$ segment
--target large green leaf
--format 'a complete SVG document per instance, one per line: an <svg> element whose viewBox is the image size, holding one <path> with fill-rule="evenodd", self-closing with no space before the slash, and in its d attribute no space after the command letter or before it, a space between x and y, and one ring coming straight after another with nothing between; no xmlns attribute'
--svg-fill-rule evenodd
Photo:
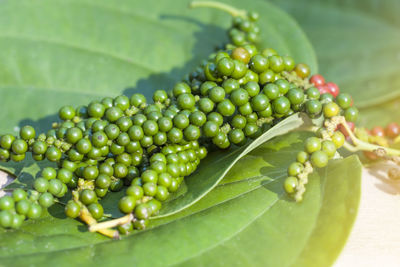
<svg viewBox="0 0 400 267"><path fill-rule="evenodd" d="M364 107L380 103L400 95L400 66L399 61L400 33L400 21L398 15L400 11L400 2L396 0L357 0L353 1L331 0L271 0L294 16L306 32L316 50L321 73L329 80L337 82L342 90L353 95L357 106Z"/></svg>
<svg viewBox="0 0 400 267"><path fill-rule="evenodd" d="M282 180L286 175L286 168L296 152L302 149L304 140L309 134L294 132L287 135L276 138L264 144L240 160L228 174L224 181L206 196L194 205L180 213L152 221L150 230L136 233L119 241L109 241L99 235L85 232L85 227L78 222L68 219L62 219L60 213L51 211L52 215L35 222L28 222L19 230L9 230L0 232L0 261L6 265L20 266L28 262L32 265L91 265L98 264L107 265L128 264L142 266L167 266L171 265L200 266L208 265L217 266L225 265L280 266L305 266L316 257L321 267L332 263L342 248L354 220L359 198L359 186L362 167L356 157L333 161L328 167L311 175L304 201L300 204L295 203L286 197L282 189Z"/></svg>
<svg viewBox="0 0 400 267"><path fill-rule="evenodd" d="M23 0L19 1L0 1L0 105L2 109L0 116L0 133L6 132L17 133L19 127L30 123L42 131L49 129L56 118L55 114L60 106L69 104L80 105L105 96L115 96L122 93L130 95L137 90L148 96L156 89L168 89L210 54L216 46L227 41L225 30L230 23L231 17L219 10L207 9L189 10L188 6L189 0L173 1L161 1L153 0L145 1L121 0L117 3L105 0L40 0L36 1ZM260 1L243 2L239 0L229 1L235 7L259 11L262 15L260 26L262 34L262 46L272 46L282 53L292 55L297 61L308 62L316 71L316 61L313 49L299 26L286 14L270 4Z"/></svg>
<svg viewBox="0 0 400 267"><path fill-rule="evenodd" d="M169 88L190 69L195 67L216 45L226 41L223 26L227 26L231 18L222 12L210 9L188 10L188 1L168 2L147 1L137 5L132 1L120 1L117 7L106 1L47 1L43 0L32 3L28 1L10 2L5 3L0 8L1 21L8 21L7 27L0 23L0 46L4 48L0 52L0 61L7 64L0 65L0 103L6 108L0 115L0 131L16 131L15 125L33 124L40 130L45 131L55 118L54 111L63 104L83 104L105 95L117 95L123 88L128 95L135 91L140 91L149 97L154 90L161 88ZM250 9L265 11L260 24L262 31L262 45L275 47L281 53L293 55L297 60L310 62L312 67L316 68L313 50L299 27L286 15L269 4L255 1L245 5L236 0L233 5ZM283 134L299 125L299 120L291 119L286 126L277 128L277 132L268 133L242 150L232 150L209 157L196 174L188 180L188 190L183 196L165 205L163 214L173 213L188 206L203 196L214 187L236 160L261 143L278 134ZM5 164L3 169L16 175L20 178L8 187L30 185L39 168L29 162L21 164ZM204 168L217 157L221 157L223 153L222 166ZM30 24L23 19L29 12ZM24 119L27 113L30 118Z"/></svg>

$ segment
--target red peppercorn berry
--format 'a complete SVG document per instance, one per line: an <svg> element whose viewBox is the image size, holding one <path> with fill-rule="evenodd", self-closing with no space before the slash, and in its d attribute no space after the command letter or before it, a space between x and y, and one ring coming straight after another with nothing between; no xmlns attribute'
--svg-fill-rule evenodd
<svg viewBox="0 0 400 267"><path fill-rule="evenodd" d="M383 136L385 136L385 132L383 128L379 126L375 126L371 131L371 134L375 136L385 137Z"/></svg>
<svg viewBox="0 0 400 267"><path fill-rule="evenodd" d="M323 76L319 74L317 74L313 75L310 79L310 82L314 84L316 86L323 85L325 84L325 80Z"/></svg>
<svg viewBox="0 0 400 267"><path fill-rule="evenodd" d="M329 92L330 93L336 98L337 96L340 92L339 88L336 84L332 82L328 82L327 84L326 82L326 87L328 88Z"/></svg>
<svg viewBox="0 0 400 267"><path fill-rule="evenodd" d="M319 85L315 87L319 90L319 91L321 95L326 93L330 93L330 92L326 85Z"/></svg>
<svg viewBox="0 0 400 267"><path fill-rule="evenodd" d="M400 125L394 122L389 124L386 127L385 132L388 137L393 139L400 135Z"/></svg>

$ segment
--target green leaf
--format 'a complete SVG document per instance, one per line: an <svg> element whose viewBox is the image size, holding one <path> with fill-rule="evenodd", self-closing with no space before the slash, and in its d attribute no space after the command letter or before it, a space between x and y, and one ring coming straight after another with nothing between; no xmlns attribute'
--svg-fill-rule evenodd
<svg viewBox="0 0 400 267"><path fill-rule="evenodd" d="M138 91L150 96L153 91L159 89L169 89L186 74L193 69L219 45L227 41L225 30L230 24L231 16L218 10L200 8L192 10L188 8L189 0L179 1L163 1L151 0L147 1L119 0L118 4L105 0L38 0L34 2L27 0L20 1L2 1L0 8L0 105L2 109L0 116L0 133L8 132L16 134L21 126L31 123L41 131L47 131L56 119L56 112L63 105L80 105L105 96L115 96L122 93L129 95ZM316 59L312 48L305 35L296 23L286 14L270 4L259 1L245 2L238 0L228 2L235 7L258 11L263 15L259 23L262 34L262 47L269 46L276 48L280 53L292 55L297 61L307 62L316 71Z"/></svg>
<svg viewBox="0 0 400 267"><path fill-rule="evenodd" d="M400 37L400 21L398 15L400 11L400 3L396 0L359 0L353 1L327 0L288 0L282 1L270 0L294 16L308 35L316 51L320 68L320 73L324 75L328 81L333 81L337 83L343 92L349 92L354 98L356 106L365 107L384 102L400 95L400 70L399 57Z"/></svg>
<svg viewBox="0 0 400 267"><path fill-rule="evenodd" d="M234 168L243 169L243 177L234 169L228 174L223 183L194 205L180 213L153 221L151 229L127 237L119 241L108 241L96 234L85 232L85 227L73 220L56 218L61 214L53 213L54 217L49 216L35 222L28 222L19 230L11 230L0 232L0 259L3 264L19 265L28 262L32 265L84 265L99 264L106 265L127 264L143 266L158 266L181 265L189 266L206 265L218 266L222 265L283 266L306 266L316 256L320 267L331 264L343 246L355 217L360 191L361 165L355 156L342 160L332 161L327 167L311 175L304 201L299 204L288 199L282 189L282 180L286 175L286 167L293 159L294 154L303 148L303 140L310 134L293 132L287 135L275 138L256 149L239 161ZM315 250L321 251L315 256Z"/></svg>
<svg viewBox="0 0 400 267"><path fill-rule="evenodd" d="M228 27L231 17L218 10L208 9L188 10L187 5L188 1L172 2L146 1L139 6L130 1L120 1L117 7L106 1L51 1L41 0L32 5L29 1L9 2L0 8L1 21L11 20L7 27L0 25L0 38L8 42L0 42L0 63L0 95L0 102L4 107L4 111L0 115L0 120L6 122L0 125L0 132L17 132L15 125L33 124L40 132L49 129L56 116L52 114L61 106L67 104L86 104L92 99L97 99L107 95L114 96L121 93L121 89L128 88L123 92L129 95L135 91L140 91L150 98L153 91L160 88L169 88L185 74L199 64L202 58L206 57L216 45L227 41L222 27ZM262 33L262 46L272 46L282 53L293 55L296 60L309 62L312 68L316 70L315 57L311 46L297 24L281 11L266 3L254 2L244 5L239 1L233 1L232 5L242 8L264 11L260 25ZM183 209L203 196L213 188L237 159L255 146L276 135L267 134L248 148L235 151L224 152L224 168L206 168L189 179L188 192L180 198L170 202L165 206L164 213L168 214ZM23 164L1 164L5 170L18 176L18 180L7 188L13 188L31 184L39 169L31 159ZM211 156L203 166L209 165L216 158ZM28 12L32 21L28 24L24 18ZM290 128L285 128L277 134L287 133ZM218 158L221 153L214 153ZM295 123L289 127L297 127Z"/></svg>

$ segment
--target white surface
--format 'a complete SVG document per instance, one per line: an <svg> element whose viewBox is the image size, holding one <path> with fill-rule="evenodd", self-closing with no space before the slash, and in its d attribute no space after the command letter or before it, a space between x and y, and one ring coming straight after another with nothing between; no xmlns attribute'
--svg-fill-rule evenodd
<svg viewBox="0 0 400 267"><path fill-rule="evenodd" d="M362 191L360 205L358 215L351 233L345 247L333 267L346 267L351 266L374 267L378 266L387 267L396 267L400 266L400 181L393 181L387 178L386 173L388 165L381 165L370 169L363 169L362 184Z"/></svg>

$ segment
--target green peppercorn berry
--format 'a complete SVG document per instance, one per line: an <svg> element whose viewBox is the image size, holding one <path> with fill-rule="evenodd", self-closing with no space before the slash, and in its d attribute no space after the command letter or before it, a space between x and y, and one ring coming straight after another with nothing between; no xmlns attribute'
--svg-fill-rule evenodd
<svg viewBox="0 0 400 267"><path fill-rule="evenodd" d="M0 141L0 145L3 149L7 150L11 149L13 143L15 139L15 137L11 135L8 134L6 135L1 136Z"/></svg>
<svg viewBox="0 0 400 267"><path fill-rule="evenodd" d="M101 204L97 203L93 203L88 206L88 209L91 215L94 219L98 220L103 217L104 211L104 210Z"/></svg>
<svg viewBox="0 0 400 267"><path fill-rule="evenodd" d="M324 104L323 109L323 113L326 118L330 118L338 115L340 111L340 109L338 105L334 102L329 102L331 103Z"/></svg>
<svg viewBox="0 0 400 267"><path fill-rule="evenodd" d="M235 107L229 99L224 99L224 100L219 103L218 102L217 108L218 112L223 116L227 117L233 115L235 111Z"/></svg>
<svg viewBox="0 0 400 267"><path fill-rule="evenodd" d="M273 83L269 83L263 87L263 93L269 98L267 99L273 100L279 97L280 93L279 88L276 84Z"/></svg>
<svg viewBox="0 0 400 267"><path fill-rule="evenodd" d="M342 109L346 109L352 106L352 98L349 94L345 93L341 93L336 97L336 101L338 104Z"/></svg>
<svg viewBox="0 0 400 267"><path fill-rule="evenodd" d="M62 190L63 184L60 180L56 179L52 179L49 181L48 192L50 192L52 195L57 196Z"/></svg>
<svg viewBox="0 0 400 267"><path fill-rule="evenodd" d="M6 195L6 196L1 197L0 200L0 210L9 210L14 208L14 199L11 197Z"/></svg>
<svg viewBox="0 0 400 267"><path fill-rule="evenodd" d="M189 85L183 82L182 82L175 84L175 85L173 89L173 94L176 98L177 97L182 94L187 94L191 93L191 89Z"/></svg>
<svg viewBox="0 0 400 267"><path fill-rule="evenodd" d="M307 78L310 74L310 69L308 65L301 63L299 64L297 64L294 69L295 73L301 78Z"/></svg>
<svg viewBox="0 0 400 267"><path fill-rule="evenodd" d="M28 211L26 215L29 219L36 219L40 217L42 213L42 208L39 204L33 203L30 206Z"/></svg>
<svg viewBox="0 0 400 267"><path fill-rule="evenodd" d="M144 193L143 188L141 186L137 185L131 185L131 186L127 188L126 194L135 198L136 199L141 199L143 197Z"/></svg>
<svg viewBox="0 0 400 267"><path fill-rule="evenodd" d="M26 199L21 199L23 200L18 201L15 206L16 211L18 214L25 215L28 213L30 206L32 202Z"/></svg>
<svg viewBox="0 0 400 267"><path fill-rule="evenodd" d="M53 195L47 192L41 194L38 201L41 206L45 208L48 208L54 204L54 199Z"/></svg>
<svg viewBox="0 0 400 267"><path fill-rule="evenodd" d="M309 155L308 153L304 151L300 151L297 155L296 159L297 161L298 162L303 164L309 159Z"/></svg>
<svg viewBox="0 0 400 267"><path fill-rule="evenodd" d="M235 90L240 88L240 85L238 81L234 79L230 78L224 81L221 86L225 91L226 94L229 94Z"/></svg>
<svg viewBox="0 0 400 267"><path fill-rule="evenodd" d="M82 203L86 205L89 205L97 201L97 197L96 193L92 190L88 189L81 190L79 198Z"/></svg>
<svg viewBox="0 0 400 267"><path fill-rule="evenodd" d="M267 96L263 94L259 94L255 96L251 99L251 105L253 110L256 111L261 111L265 110L268 106L269 104L269 100Z"/></svg>
<svg viewBox="0 0 400 267"><path fill-rule="evenodd" d="M290 103L289 99L283 96L281 96L272 101L272 108L275 113L280 114L286 114L289 112L290 108Z"/></svg>
<svg viewBox="0 0 400 267"><path fill-rule="evenodd" d="M296 176L300 174L303 170L304 168L303 164L302 164L298 162L295 162L290 165L289 164L288 171L288 175L291 176Z"/></svg>
<svg viewBox="0 0 400 267"><path fill-rule="evenodd" d="M27 192L21 188L19 188L15 189L12 193L12 197L15 202L18 202L19 201L27 198Z"/></svg>
<svg viewBox="0 0 400 267"><path fill-rule="evenodd" d="M75 114L75 109L71 106L65 106L60 109L58 114L59 114L60 119L65 120L70 120L74 118Z"/></svg>
<svg viewBox="0 0 400 267"><path fill-rule="evenodd" d="M217 62L216 67L216 68L218 72L221 76L230 76L233 72L235 68L235 64L233 60L229 57L223 57Z"/></svg>
<svg viewBox="0 0 400 267"><path fill-rule="evenodd" d="M168 132L173 127L173 123L171 119L167 117L162 117L157 121L159 129L159 130L163 132Z"/></svg>
<svg viewBox="0 0 400 267"><path fill-rule="evenodd" d="M119 95L121 96L118 96L114 99L113 104L114 106L119 108L123 111L127 110L128 109L130 105L130 101L128 97L124 95Z"/></svg>
<svg viewBox="0 0 400 267"><path fill-rule="evenodd" d="M84 138L82 139L81 139L77 142L76 147L77 152L81 154L85 154L89 153L92 149L92 144L89 139ZM50 147L47 152L52 148L53 147ZM47 153L46 154L47 156Z"/></svg>
<svg viewBox="0 0 400 267"><path fill-rule="evenodd" d="M10 155L10 159L15 162L20 162L24 160L26 156L24 152L24 154L19 154L11 153ZM40 161L41 160L44 158L40 157ZM34 156L36 156L35 154ZM36 160L36 157L35 158Z"/></svg>
<svg viewBox="0 0 400 267"><path fill-rule="evenodd" d="M133 124L132 120L128 117L125 116L118 119L115 124L117 125L120 130L120 131L124 132L128 131L128 130ZM105 129L103 128L107 125L103 125L105 126L100 130L102 131Z"/></svg>
<svg viewBox="0 0 400 267"><path fill-rule="evenodd" d="M146 97L144 95L137 93L132 95L130 100L130 104L136 107L138 107L142 106L146 104Z"/></svg>
<svg viewBox="0 0 400 267"><path fill-rule="evenodd" d="M247 121L245 117L242 115L236 114L238 115L236 115L232 118L231 123L230 123L232 127L239 129L243 129L246 125Z"/></svg>
<svg viewBox="0 0 400 267"><path fill-rule="evenodd" d="M293 70L295 66L295 62L293 58L289 56L284 56L282 57L283 61L284 69L286 71L291 71Z"/></svg>
<svg viewBox="0 0 400 267"><path fill-rule="evenodd" d="M127 166L121 163L117 163L115 164L114 165L114 176L117 178L125 178L127 176L128 172Z"/></svg>
<svg viewBox="0 0 400 267"><path fill-rule="evenodd" d="M316 100L308 100L305 105L306 111L310 116L315 116L321 113L322 107L322 105L320 101Z"/></svg>
<svg viewBox="0 0 400 267"><path fill-rule="evenodd" d="M350 107L345 110L344 114L346 121L350 122L354 122L356 121L358 117L358 113L359 113L357 108L355 107Z"/></svg>
<svg viewBox="0 0 400 267"><path fill-rule="evenodd" d="M259 94L260 90L260 88L257 82L252 81L245 83L244 89L249 93L247 94L251 97L253 97Z"/></svg>
<svg viewBox="0 0 400 267"><path fill-rule="evenodd" d="M71 127L73 128L70 128L66 131L65 138L68 143L73 144L77 143L81 138L82 140L83 135L82 130L76 127Z"/></svg>
<svg viewBox="0 0 400 267"><path fill-rule="evenodd" d="M23 140L27 140L35 138L36 134L35 129L31 126L23 126L20 130L20 136Z"/></svg>
<svg viewBox="0 0 400 267"><path fill-rule="evenodd" d="M252 57L249 64L251 70L257 73L261 73L267 70L269 66L269 63L267 58L260 54L259 54Z"/></svg>
<svg viewBox="0 0 400 267"><path fill-rule="evenodd" d="M123 110L121 108L117 107L111 107L106 110L105 115L106 119L110 122L114 122L116 121L123 116Z"/></svg>
<svg viewBox="0 0 400 267"><path fill-rule="evenodd" d="M136 218L140 219L141 220L149 218L151 211L150 207L145 203L141 204L139 204L135 209L134 213Z"/></svg>
<svg viewBox="0 0 400 267"><path fill-rule="evenodd" d="M21 139L16 139L12 144L11 149L12 147L12 151L16 154L24 154L28 149L28 145L26 141Z"/></svg>
<svg viewBox="0 0 400 267"><path fill-rule="evenodd" d="M39 141L35 141L32 146L32 151L34 154L41 155L45 154L47 150L48 146L46 142L37 140Z"/></svg>
<svg viewBox="0 0 400 267"><path fill-rule="evenodd" d="M121 198L118 204L120 211L126 214L130 213L134 210L135 206L136 200L134 197L130 196L123 196L125 197Z"/></svg>
<svg viewBox="0 0 400 267"><path fill-rule="evenodd" d="M177 99L177 103L180 109L185 109L189 110L193 109L193 108L195 104L195 99L193 95L191 94L180 94Z"/></svg>
<svg viewBox="0 0 400 267"><path fill-rule="evenodd" d="M304 99L304 95L303 90L296 88L292 88L291 90L290 88L286 96L289 100L292 105L295 105L303 103Z"/></svg>
<svg viewBox="0 0 400 267"><path fill-rule="evenodd" d="M46 167L42 170L41 175L41 176L48 180L50 180L56 178L57 173L55 169L51 167Z"/></svg>
<svg viewBox="0 0 400 267"><path fill-rule="evenodd" d="M155 198L160 201L165 201L169 196L169 192L167 188L163 186L157 186L157 193L155 194Z"/></svg>
<svg viewBox="0 0 400 267"><path fill-rule="evenodd" d="M89 116L93 118L99 118L103 117L103 116L105 112L105 106L102 104L95 102L93 102L89 104L88 109L87 111Z"/></svg>
<svg viewBox="0 0 400 267"><path fill-rule="evenodd" d="M4 228L8 228L12 226L13 220L14 215L9 211L3 210L4 211L0 211L0 226Z"/></svg>
<svg viewBox="0 0 400 267"><path fill-rule="evenodd" d="M148 120L144 122L143 127L143 131L146 136L154 136L158 131L159 130L157 122L152 120ZM127 145L128 144L130 140L125 144L123 145Z"/></svg>
<svg viewBox="0 0 400 267"><path fill-rule="evenodd" d="M112 180L110 185L109 189L114 192L118 192L122 189L124 184L122 180L120 179L114 179L116 180Z"/></svg>
<svg viewBox="0 0 400 267"><path fill-rule="evenodd" d="M320 96L320 101L323 103L329 103L334 101L334 96L332 94L328 93L325 93Z"/></svg>
<svg viewBox="0 0 400 267"><path fill-rule="evenodd" d="M79 204L72 200L70 200L65 207L65 212L66 216L70 217L71 218L75 218L79 216L80 214L80 208Z"/></svg>
<svg viewBox="0 0 400 267"><path fill-rule="evenodd" d="M323 151L320 150L313 152L310 157L310 160L313 166L320 168L325 167L328 163L328 155Z"/></svg>
<svg viewBox="0 0 400 267"><path fill-rule="evenodd" d="M189 141L193 141L199 139L201 134L200 130L197 126L193 125L189 125L183 132L185 139Z"/></svg>
<svg viewBox="0 0 400 267"><path fill-rule="evenodd" d="M276 73L279 73L283 71L285 67L282 57L278 55L273 55L269 57L268 58L270 69Z"/></svg>
<svg viewBox="0 0 400 267"><path fill-rule="evenodd" d="M50 161L55 162L60 160L62 155L61 150L56 147L52 146L48 148L46 152L46 158Z"/></svg>
<svg viewBox="0 0 400 267"><path fill-rule="evenodd" d="M203 127L202 128L203 134L204 132L205 137L211 138L217 135L219 131L219 125L214 121L207 121Z"/></svg>
<svg viewBox="0 0 400 267"><path fill-rule="evenodd" d="M280 94L283 95L284 95L289 91L290 87L290 83L288 81L283 79L280 79L276 81L275 80L275 84L278 86Z"/></svg>
<svg viewBox="0 0 400 267"><path fill-rule="evenodd" d="M218 103L225 99L225 92L224 88L217 86L213 88L209 91L208 97L215 103Z"/></svg>
<svg viewBox="0 0 400 267"><path fill-rule="evenodd" d="M341 148L339 147L343 146L344 142L345 142L345 139L344 135L339 131L335 131L331 137L333 143L335 144L336 148Z"/></svg>
<svg viewBox="0 0 400 267"><path fill-rule="evenodd" d="M183 114L180 113L174 117L173 122L174 126L180 129L182 129L186 128L189 124L190 122L188 117Z"/></svg>
<svg viewBox="0 0 400 267"><path fill-rule="evenodd" d="M245 140L245 135L241 129L234 129L230 131L228 135L229 141L233 143L234 144L239 144Z"/></svg>
<svg viewBox="0 0 400 267"><path fill-rule="evenodd" d="M295 192L298 185L298 179L295 177L291 176L287 178L286 178L284 183L284 187L285 191L289 194L291 194Z"/></svg>
<svg viewBox="0 0 400 267"><path fill-rule="evenodd" d="M310 154L321 149L321 139L316 137L310 137L306 139L305 144L305 151Z"/></svg>
<svg viewBox="0 0 400 267"><path fill-rule="evenodd" d="M211 99L207 98L201 98L198 103L199 107L200 110L205 113L210 113L214 108L214 103Z"/></svg>
<svg viewBox="0 0 400 267"><path fill-rule="evenodd" d="M41 193L46 192L49 186L49 181L44 178L38 178L34 180L34 182L33 186L35 190Z"/></svg>
<svg viewBox="0 0 400 267"><path fill-rule="evenodd" d="M114 105L113 101L114 102L113 98L109 97L105 97L100 101L102 105L106 108L112 107Z"/></svg>
<svg viewBox="0 0 400 267"><path fill-rule="evenodd" d="M315 87L311 87L306 90L306 94L308 98L308 99L312 99L317 100L320 98L320 94L319 90Z"/></svg>
<svg viewBox="0 0 400 267"><path fill-rule="evenodd" d="M205 114L203 112L199 111L195 111L191 113L189 117L190 123L196 126L201 126L205 124L207 120L207 118Z"/></svg>
<svg viewBox="0 0 400 267"><path fill-rule="evenodd" d="M277 79L277 75L271 70L267 70L259 74L259 83L263 85L273 82Z"/></svg>

